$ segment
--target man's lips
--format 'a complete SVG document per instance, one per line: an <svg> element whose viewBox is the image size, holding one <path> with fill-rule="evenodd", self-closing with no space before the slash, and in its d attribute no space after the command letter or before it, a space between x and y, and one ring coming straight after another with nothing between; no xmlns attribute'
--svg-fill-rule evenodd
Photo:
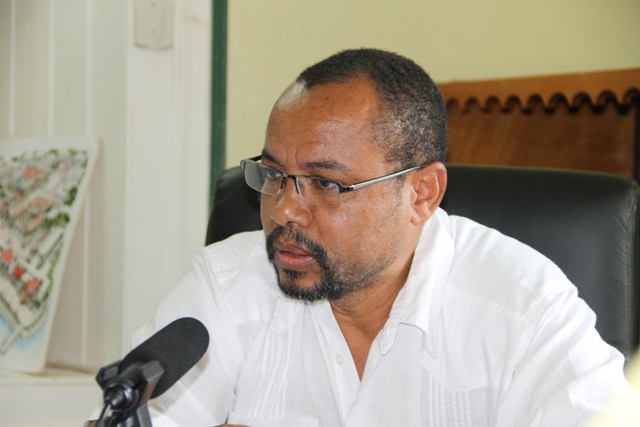
<svg viewBox="0 0 640 427"><path fill-rule="evenodd" d="M315 262L315 258L313 254L301 246L291 243L274 242L275 256L275 260L278 266L285 269L298 271L306 268L310 265Z"/></svg>

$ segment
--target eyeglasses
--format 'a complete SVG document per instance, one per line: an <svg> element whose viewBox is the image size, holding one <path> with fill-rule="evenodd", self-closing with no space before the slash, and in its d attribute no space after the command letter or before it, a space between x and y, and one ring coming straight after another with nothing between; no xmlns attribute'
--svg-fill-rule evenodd
<svg viewBox="0 0 640 427"><path fill-rule="evenodd" d="M249 159L241 160L241 166L244 171L246 183L253 189L267 195L277 195L285 186L287 179L292 179L295 184L296 191L304 201L311 205L321 207L337 207L341 205L341 193L357 190L373 184L394 178L414 170L419 169L427 165L416 166L387 175L347 186L336 180L317 176L291 175L257 162L262 156L258 156Z"/></svg>

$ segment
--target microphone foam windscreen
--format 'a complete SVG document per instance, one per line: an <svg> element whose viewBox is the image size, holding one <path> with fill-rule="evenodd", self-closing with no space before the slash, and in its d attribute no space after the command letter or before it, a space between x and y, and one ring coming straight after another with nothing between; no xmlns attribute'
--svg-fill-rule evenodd
<svg viewBox="0 0 640 427"><path fill-rule="evenodd" d="M164 327L126 355L119 365L118 372L122 372L133 363L145 364L154 360L159 362L164 371L153 392L151 398L157 397L166 391L200 360L208 348L209 336L207 329L201 322L193 318L185 317L176 320Z"/></svg>

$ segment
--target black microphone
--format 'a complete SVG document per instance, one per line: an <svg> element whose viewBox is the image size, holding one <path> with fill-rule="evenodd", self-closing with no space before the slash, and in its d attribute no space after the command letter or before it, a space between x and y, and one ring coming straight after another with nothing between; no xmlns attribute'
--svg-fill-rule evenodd
<svg viewBox="0 0 640 427"><path fill-rule="evenodd" d="M123 360L104 367L99 372L96 379L104 392L105 409L109 408L114 412L127 414L146 404L148 399L158 397L174 384L202 358L209 345L209 335L205 326L198 320L191 318L182 318L174 321L156 333L126 355Z"/></svg>
<svg viewBox="0 0 640 427"><path fill-rule="evenodd" d="M135 363L145 364L154 360L158 361L164 370L163 374L152 393L151 398L157 397L162 394L176 382L200 360L208 348L209 342L209 335L205 326L199 321L193 318L185 317L176 320L166 326L130 352L119 364L119 372L126 370L129 366Z"/></svg>

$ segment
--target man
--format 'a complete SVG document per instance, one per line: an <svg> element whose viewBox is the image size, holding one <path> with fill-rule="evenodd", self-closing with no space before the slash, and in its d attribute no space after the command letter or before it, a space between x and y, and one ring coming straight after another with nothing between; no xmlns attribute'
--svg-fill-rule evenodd
<svg viewBox="0 0 640 427"><path fill-rule="evenodd" d="M242 162L248 185L261 192L262 232L244 233L205 249L193 259L193 270L166 296L153 321L136 336L137 343L177 317L192 316L202 320L212 336L207 355L178 383L151 404L154 426L208 426L227 423L251 426L576 426L600 409L615 389L625 386L622 355L602 341L594 328L595 315L577 295L576 289L553 263L527 246L469 220L448 215L438 207L446 187L447 124L444 100L427 74L411 60L392 53L368 49L343 51L305 70L277 101L269 119L262 156Z"/></svg>

